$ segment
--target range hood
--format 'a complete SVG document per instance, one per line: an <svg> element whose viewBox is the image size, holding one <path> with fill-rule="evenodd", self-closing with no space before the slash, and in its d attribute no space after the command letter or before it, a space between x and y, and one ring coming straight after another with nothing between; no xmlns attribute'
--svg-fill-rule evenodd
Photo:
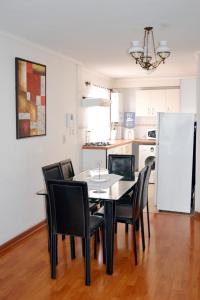
<svg viewBox="0 0 200 300"><path fill-rule="evenodd" d="M110 106L111 102L109 99L98 98L88 97L86 98L82 98L82 106L86 107L95 106Z"/></svg>

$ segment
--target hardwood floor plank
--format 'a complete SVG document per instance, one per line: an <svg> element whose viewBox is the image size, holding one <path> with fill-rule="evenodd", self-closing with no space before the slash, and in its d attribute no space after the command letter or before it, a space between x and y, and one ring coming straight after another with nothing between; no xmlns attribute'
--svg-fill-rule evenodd
<svg viewBox="0 0 200 300"><path fill-rule="evenodd" d="M49 257L47 249L47 233L45 229L39 231L0 257L0 299L3 300L66 300L76 300L80 299L85 300L116 300L120 299L135 300L200 300L200 215L195 215L191 217L187 215L156 213L157 214L150 213L151 231L151 240L148 239L146 219L145 220L145 228L146 248L145 252L142 251L141 238L138 238L138 265L135 267L132 245L132 233L130 227L128 235L125 234L125 229L123 224L118 225L118 232L115 240L114 273L111 277L105 274L105 266L102 261L102 252L100 246L98 250L98 259L94 260L92 254L91 272L92 282L90 287L84 286L84 264L81 252L81 246L80 239L76 239L76 259L72 261L70 257L69 238L62 241L60 236L58 243L59 251L59 260L57 268L57 279L53 281L50 277L50 272Z"/></svg>

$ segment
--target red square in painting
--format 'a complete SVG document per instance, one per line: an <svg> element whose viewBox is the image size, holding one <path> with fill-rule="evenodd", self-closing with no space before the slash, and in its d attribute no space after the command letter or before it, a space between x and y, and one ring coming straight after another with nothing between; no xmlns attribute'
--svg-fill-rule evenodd
<svg viewBox="0 0 200 300"><path fill-rule="evenodd" d="M32 94L36 95L40 95L41 93L41 86L40 75L36 74L33 74L27 73L27 90Z"/></svg>
<svg viewBox="0 0 200 300"><path fill-rule="evenodd" d="M41 96L41 105L45 106L46 102L46 97L45 96Z"/></svg>
<svg viewBox="0 0 200 300"><path fill-rule="evenodd" d="M28 61L27 66L27 73L32 73L32 63L29 63Z"/></svg>
<svg viewBox="0 0 200 300"><path fill-rule="evenodd" d="M38 95L32 92L30 93L31 97L30 95L30 101L34 103L35 105L36 101L36 97Z"/></svg>
<svg viewBox="0 0 200 300"><path fill-rule="evenodd" d="M19 120L19 135L20 139L22 137L26 137L30 136L30 120Z"/></svg>

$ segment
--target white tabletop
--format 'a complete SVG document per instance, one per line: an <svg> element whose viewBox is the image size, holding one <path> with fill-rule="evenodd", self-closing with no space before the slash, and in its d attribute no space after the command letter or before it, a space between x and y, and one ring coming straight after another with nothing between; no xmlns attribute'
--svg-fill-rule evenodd
<svg viewBox="0 0 200 300"><path fill-rule="evenodd" d="M128 181L120 180L123 176L119 176L117 180L108 187L104 189L105 185L106 184L102 182L102 186L99 184L94 186L94 190L92 187L93 186L89 184L88 193L89 198L107 200L118 200L125 194L130 190L131 190L137 181L138 180L132 181ZM73 178L73 180L80 181L84 181L89 182L93 176L95 176L94 172L93 170L89 170L81 173ZM113 174L110 174L112 178L112 175L117 176ZM105 170L105 174L107 173Z"/></svg>

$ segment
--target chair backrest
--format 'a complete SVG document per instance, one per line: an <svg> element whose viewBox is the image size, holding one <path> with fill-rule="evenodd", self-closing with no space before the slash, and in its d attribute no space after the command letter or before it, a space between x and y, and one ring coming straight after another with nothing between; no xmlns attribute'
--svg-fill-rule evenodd
<svg viewBox="0 0 200 300"><path fill-rule="evenodd" d="M43 174L45 181L46 182L51 179L56 180L60 180L64 179L62 173L59 163L56 163L42 167Z"/></svg>
<svg viewBox="0 0 200 300"><path fill-rule="evenodd" d="M139 172L137 183L133 192L132 198L133 210L133 219L137 220L140 215L142 209L143 199L144 184L145 180L148 170L148 168L150 167L146 166Z"/></svg>
<svg viewBox="0 0 200 300"><path fill-rule="evenodd" d="M60 181L52 180L48 180L47 183L49 196L49 200L51 212L52 229L54 233L67 234L77 236L86 237L89 233L89 213L88 190L86 182L72 181L58 180Z"/></svg>
<svg viewBox="0 0 200 300"><path fill-rule="evenodd" d="M67 159L59 162L60 166L63 176L64 179L67 180L75 176L75 175L71 159Z"/></svg>
<svg viewBox="0 0 200 300"><path fill-rule="evenodd" d="M152 159L153 160L149 161L146 165L148 169L146 175L144 182L143 194L142 196L143 200L142 200L143 202L142 207L145 208L147 204L148 200L148 192L149 180L152 168L155 166L155 158L154 160Z"/></svg>
<svg viewBox="0 0 200 300"><path fill-rule="evenodd" d="M112 173L123 176L124 178L122 179L127 180L134 180L135 176L134 174L135 166L135 155L111 154L108 156L108 169L109 173Z"/></svg>
<svg viewBox="0 0 200 300"><path fill-rule="evenodd" d="M150 156L146 158L145 162L145 166L150 165L151 165L151 170L155 170L155 156Z"/></svg>

